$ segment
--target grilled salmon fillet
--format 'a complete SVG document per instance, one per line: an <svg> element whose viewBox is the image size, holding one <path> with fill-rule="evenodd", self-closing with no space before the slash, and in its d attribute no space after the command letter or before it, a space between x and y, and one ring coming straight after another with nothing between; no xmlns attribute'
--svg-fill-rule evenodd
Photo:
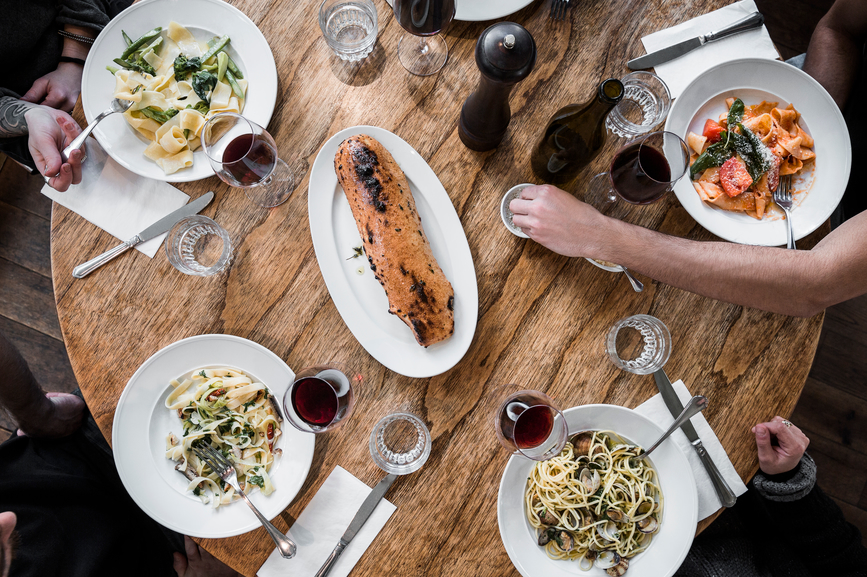
<svg viewBox="0 0 867 577"><path fill-rule="evenodd" d="M406 176L383 145L370 136L358 134L341 142L334 160L335 171L351 207L371 270L384 289L389 301L389 312L399 317L412 331L418 343L425 347L449 338L454 332L454 291L437 262L424 232Z"/></svg>

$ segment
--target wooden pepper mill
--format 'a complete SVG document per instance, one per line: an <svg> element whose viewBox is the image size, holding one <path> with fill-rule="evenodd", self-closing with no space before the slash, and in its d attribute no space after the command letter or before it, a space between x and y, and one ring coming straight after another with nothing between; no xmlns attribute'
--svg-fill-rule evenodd
<svg viewBox="0 0 867 577"><path fill-rule="evenodd" d="M477 90L468 97L462 108L459 125L459 135L463 143L472 150L483 151L495 148L505 135L511 118L509 96L514 85L528 76L534 67L537 51L534 39L523 26L510 22L501 22L491 26L484 31L477 42L475 53L475 59L481 75Z"/></svg>

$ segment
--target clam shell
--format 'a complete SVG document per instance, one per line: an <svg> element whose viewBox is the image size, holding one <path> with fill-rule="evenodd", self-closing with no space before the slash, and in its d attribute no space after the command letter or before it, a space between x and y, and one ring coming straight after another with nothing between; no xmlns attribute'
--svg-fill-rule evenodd
<svg viewBox="0 0 867 577"><path fill-rule="evenodd" d="M621 561L621 557L614 551L602 551L597 556L594 563L596 567L606 570L615 566Z"/></svg>

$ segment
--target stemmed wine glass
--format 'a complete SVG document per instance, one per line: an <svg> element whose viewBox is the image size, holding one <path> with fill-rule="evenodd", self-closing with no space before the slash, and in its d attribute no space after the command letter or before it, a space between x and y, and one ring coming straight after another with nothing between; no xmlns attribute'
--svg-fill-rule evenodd
<svg viewBox="0 0 867 577"><path fill-rule="evenodd" d="M567 440L568 428L563 414L556 406L553 400L542 392L530 390L523 390L517 385L504 385L494 390L491 394L494 401L498 406L493 417L496 434L502 446L512 453L519 454L536 461L543 461L560 454Z"/></svg>
<svg viewBox="0 0 867 577"><path fill-rule="evenodd" d="M363 384L363 376L337 364L325 364L305 368L297 373L294 381L285 394L283 400L284 415L291 425L304 432L322 433L338 427L351 415L354 407L355 388Z"/></svg>
<svg viewBox="0 0 867 577"><path fill-rule="evenodd" d="M256 204L268 208L280 205L288 199L294 189L295 179L289 166L278 157L277 146L271 135L262 127L237 113L225 112L213 115L202 128L201 140L205 153L213 169L219 178L231 186L243 188L247 197Z"/></svg>
<svg viewBox="0 0 867 577"><path fill-rule="evenodd" d="M603 211L621 199L631 204L642 205L654 203L663 197L686 172L689 165L690 152L686 144L677 134L665 131L659 131L630 142L623 146L614 156L609 171L595 176L591 181L585 201Z"/></svg>
<svg viewBox="0 0 867 577"><path fill-rule="evenodd" d="M394 0L393 9L396 18L400 24L408 33L402 36L398 45L398 58L405 68L414 75L425 76L434 74L442 68L448 59L448 46L444 38L438 34L446 30L455 16L455 0Z"/></svg>

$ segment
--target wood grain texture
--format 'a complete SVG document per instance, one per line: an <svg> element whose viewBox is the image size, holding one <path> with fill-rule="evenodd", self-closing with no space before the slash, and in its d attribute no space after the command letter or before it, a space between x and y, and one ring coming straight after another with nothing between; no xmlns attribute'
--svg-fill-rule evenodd
<svg viewBox="0 0 867 577"><path fill-rule="evenodd" d="M317 2L241 0L231 2L256 21L275 53L281 87L270 130L288 161L298 154L311 165L326 138L349 125L372 124L391 130L411 144L439 175L461 219L474 257L479 287L479 318L475 339L463 360L450 371L429 379L408 379L386 369L363 350L340 319L319 273L309 234L306 176L287 203L272 210L259 209L215 178L180 186L194 197L213 189L218 197L203 213L217 220L233 236L234 261L226 273L208 278L186 277L173 269L161 252L152 260L132 251L83 281L72 281L70 270L83 259L109 248L114 239L56 204L52 217L52 266L61 325L73 367L89 405L106 437L110 438L115 405L128 378L155 351L179 339L200 333L221 332L246 337L268 347L295 369L328 359L352 364L367 376L353 417L340 430L319 437L310 475L298 496L274 524L286 531L338 463L371 486L382 476L367 454L368 431L381 416L396 409L410 410L425 419L435 440L430 460L420 472L399 479L387 495L399 509L355 568L354 575L404 574L445 576L517 574L497 538L496 502L499 479L507 458L491 430L485 396L497 385L514 382L545 391L566 407L593 402L636 406L656 392L652 379L618 371L605 356L603 338L613 321L632 314L649 313L662 319L670 327L675 347L666 371L712 401L706 415L743 479L749 479L758 467L750 427L777 414L789 416L799 397L817 345L823 316L798 320L717 302L647 280L645 293L634 293L623 276L607 273L580 259L567 259L509 233L499 221L498 206L503 193L514 184L536 180L529 169L529 153L548 117L565 103L585 100L601 79L626 74L625 61L642 53L638 37L727 4L725 0L678 3L626 0L577 2L568 22L549 21L547 3L538 1L510 17L533 33L539 50L536 70L511 94L512 124L497 150L479 154L462 147L456 132L461 103L475 89L479 76L472 56L476 38L491 23L455 23L449 31L450 60L436 77L416 78L407 74L394 55L401 31L384 0L377 0L380 34L374 53L361 65L347 65L329 53L316 23ZM212 553L245 574L252 576L274 547L264 530L233 538L203 542ZM670 196L655 205L633 209L626 220L699 240L713 240ZM573 192L580 194L588 176L601 171L617 145L614 141L579 178Z"/></svg>

